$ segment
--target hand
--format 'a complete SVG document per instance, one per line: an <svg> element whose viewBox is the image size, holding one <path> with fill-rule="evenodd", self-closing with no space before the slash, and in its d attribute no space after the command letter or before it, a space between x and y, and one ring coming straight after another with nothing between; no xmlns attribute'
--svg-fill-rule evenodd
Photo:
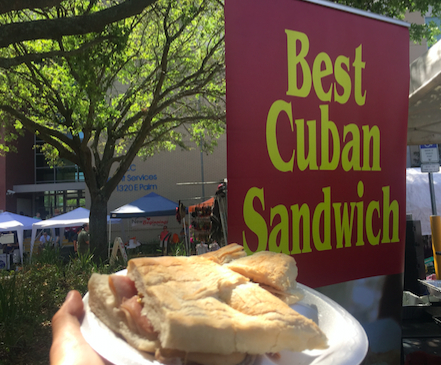
<svg viewBox="0 0 441 365"><path fill-rule="evenodd" d="M106 365L111 364L104 359L94 351L90 345L86 342L80 330L80 322L84 315L84 309L81 294L77 291L70 291L67 296L65 302L59 310L54 316L52 320L53 340L50 352L50 365Z"/></svg>

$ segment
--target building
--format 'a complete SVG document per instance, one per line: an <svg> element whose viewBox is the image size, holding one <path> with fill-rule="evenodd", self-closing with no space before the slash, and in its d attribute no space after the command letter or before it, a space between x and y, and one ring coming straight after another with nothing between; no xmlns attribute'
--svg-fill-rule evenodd
<svg viewBox="0 0 441 365"><path fill-rule="evenodd" d="M34 217L37 211L43 219L52 217L58 209L62 214L81 206L90 209L90 201L83 175L76 166L66 162L62 167L50 168L43 157L33 146L41 142L35 139L34 135L27 133L17 140L18 153L10 153L5 156L0 156L0 210ZM226 136L222 135L213 154L202 153L196 145L189 151L182 151L178 148L173 152L164 151L144 161L137 156L108 202L108 212L150 193L154 192L176 202L180 201L187 206L197 204L214 196L218 186L226 177ZM124 222L126 236L137 236L141 239L155 238L159 233L155 230L148 232L133 230L129 222ZM168 217L172 231L179 233L180 227L174 217ZM112 237L120 233L123 228L118 225L113 228Z"/></svg>

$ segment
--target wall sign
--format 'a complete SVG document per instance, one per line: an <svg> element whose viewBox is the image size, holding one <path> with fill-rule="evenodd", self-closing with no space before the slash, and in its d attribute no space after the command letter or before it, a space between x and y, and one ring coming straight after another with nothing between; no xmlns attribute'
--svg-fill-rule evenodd
<svg viewBox="0 0 441 365"><path fill-rule="evenodd" d="M131 225L133 228L142 229L158 229L158 228L162 229L163 227L168 225L169 217L165 216L161 217L140 217L132 218L131 221Z"/></svg>
<svg viewBox="0 0 441 365"><path fill-rule="evenodd" d="M116 192L124 192L149 191L153 191L158 189L157 180L157 174L151 174L137 173L136 164L132 164L129 168L126 174L121 178L121 183L117 185Z"/></svg>
<svg viewBox="0 0 441 365"><path fill-rule="evenodd" d="M396 364L400 362L401 336L401 310L406 221L406 152L409 75L409 38L407 25L323 1L269 0L225 0L226 33L228 225L228 241L242 244L248 253L264 250L287 253L295 258L299 269L298 281L322 292L347 309L363 326L369 338L369 351L363 364L383 363Z"/></svg>

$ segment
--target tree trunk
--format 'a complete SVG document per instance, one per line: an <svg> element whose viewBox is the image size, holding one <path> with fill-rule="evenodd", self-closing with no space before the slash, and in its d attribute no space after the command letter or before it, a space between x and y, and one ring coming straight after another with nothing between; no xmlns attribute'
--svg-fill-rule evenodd
<svg viewBox="0 0 441 365"><path fill-rule="evenodd" d="M90 217L94 217L89 222L90 244L90 248L94 255L94 259L97 263L101 260L104 261L108 259L108 249L107 214L107 207L108 199L106 199L100 194L91 194L91 200Z"/></svg>

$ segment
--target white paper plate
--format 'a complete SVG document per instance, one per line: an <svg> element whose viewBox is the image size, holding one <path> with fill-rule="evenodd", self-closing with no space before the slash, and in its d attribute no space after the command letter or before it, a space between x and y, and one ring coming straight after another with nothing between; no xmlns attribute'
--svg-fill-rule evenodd
<svg viewBox="0 0 441 365"><path fill-rule="evenodd" d="M293 309L316 322L328 338L329 349L306 351L296 353L288 351L280 352L281 357L277 360L273 360L266 356L260 356L256 361L255 365L342 365L358 365L363 361L368 349L368 340L365 332L359 322L337 303L318 292L299 283L298 288L303 289L305 296L301 302L292 306ZM87 293L83 298L84 308L86 313L81 326L81 330L87 342L103 357L116 365L161 365L153 356L139 351L133 348L101 322L90 310ZM126 275L126 269L117 274Z"/></svg>

